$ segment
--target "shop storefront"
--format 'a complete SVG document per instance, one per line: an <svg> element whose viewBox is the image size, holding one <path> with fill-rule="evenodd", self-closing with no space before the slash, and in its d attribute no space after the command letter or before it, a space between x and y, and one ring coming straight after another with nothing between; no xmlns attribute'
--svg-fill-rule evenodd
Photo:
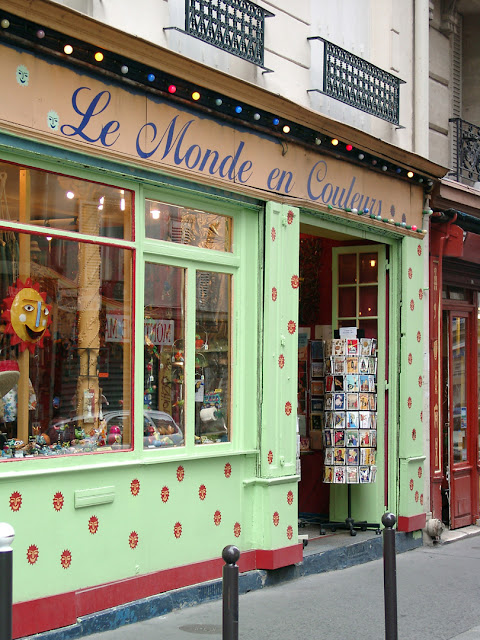
<svg viewBox="0 0 480 640"><path fill-rule="evenodd" d="M479 251L480 244L479 197L474 189L443 181L435 192L432 202L430 254L430 276L432 291L430 306L430 331L432 347L430 358L431 384L430 404L431 492L431 507L433 517L443 522L449 528L454 529L474 524L479 516L479 417L478 410L479 388L479 304L480 286Z"/></svg>
<svg viewBox="0 0 480 640"><path fill-rule="evenodd" d="M417 531L424 525L423 352L425 233L422 229L425 183L441 174L440 168L403 152L395 165L370 151L366 167L357 149L355 162L297 141L290 141L195 110L195 103L176 102L129 84L2 42L0 72L7 101L0 103L0 254L2 438L0 497L5 520L15 527L14 635L18 637L73 624L78 617L147 596L220 576L222 547L235 542L241 550L240 570L273 569L302 561L302 546L297 539L298 512L321 514L340 521L346 517L347 484L351 484L354 518L378 521L386 508L398 513L400 530ZM358 366L355 409L344 385L339 413L368 411L368 422L350 426L365 446L343 445L344 464L324 464L326 424L317 415L328 411L328 383L347 385L347 366ZM344 328L358 351L338 353L345 370L329 372L326 358L312 358L314 342L326 349ZM344 467L333 484L325 481L327 467ZM346 455L356 455L357 464L347 465ZM368 467L368 480L360 481L362 467ZM340 142L345 155L352 143ZM333 138L321 133L324 146ZM359 469L347 477L347 466Z"/></svg>

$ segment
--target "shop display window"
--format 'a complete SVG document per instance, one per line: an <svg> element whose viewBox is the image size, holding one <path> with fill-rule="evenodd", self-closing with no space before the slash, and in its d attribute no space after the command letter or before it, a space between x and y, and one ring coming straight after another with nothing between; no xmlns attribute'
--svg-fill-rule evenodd
<svg viewBox="0 0 480 640"><path fill-rule="evenodd" d="M230 217L182 207L147 199L145 203L145 233L148 238L166 241L224 252L232 252L232 221Z"/></svg>
<svg viewBox="0 0 480 640"><path fill-rule="evenodd" d="M109 245L104 236L123 239L131 233L132 192L6 163L0 163L0 442L1 460L125 450L132 448L132 368L131 319L132 297L132 251L128 248ZM25 223L28 233L8 225L7 221ZM81 233L88 233L89 238L84 240Z"/></svg>

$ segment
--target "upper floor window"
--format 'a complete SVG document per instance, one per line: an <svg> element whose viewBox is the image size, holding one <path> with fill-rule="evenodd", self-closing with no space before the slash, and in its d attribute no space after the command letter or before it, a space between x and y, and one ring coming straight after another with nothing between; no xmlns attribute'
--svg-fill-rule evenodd
<svg viewBox="0 0 480 640"><path fill-rule="evenodd" d="M131 236L133 193L129 191L0 161L0 460L127 449L132 448L132 363L131 326L133 250L117 239ZM107 242L107 235L117 240Z"/></svg>
<svg viewBox="0 0 480 640"><path fill-rule="evenodd" d="M264 48L265 18L274 15L249 0L186 0L185 30L189 34L221 49L262 67L264 66Z"/></svg>

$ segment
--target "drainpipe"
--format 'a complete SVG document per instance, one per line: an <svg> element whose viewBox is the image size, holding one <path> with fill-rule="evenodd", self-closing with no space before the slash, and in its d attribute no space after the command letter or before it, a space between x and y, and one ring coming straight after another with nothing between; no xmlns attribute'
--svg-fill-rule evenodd
<svg viewBox="0 0 480 640"><path fill-rule="evenodd" d="M414 0L414 94L413 98L414 104L413 141L414 153L428 158L429 117L429 4L429 0Z"/></svg>

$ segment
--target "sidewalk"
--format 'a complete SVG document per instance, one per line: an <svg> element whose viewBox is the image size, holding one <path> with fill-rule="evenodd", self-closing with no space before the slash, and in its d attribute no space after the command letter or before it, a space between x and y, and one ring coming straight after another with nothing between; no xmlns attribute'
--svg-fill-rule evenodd
<svg viewBox="0 0 480 640"><path fill-rule="evenodd" d="M239 575L240 611L250 606L251 599L268 602L271 628L288 612L290 594L309 591L309 582L313 579L321 581L322 601L335 582L344 580L344 572L338 569L356 570L355 577L344 593L366 595L363 609L376 619L383 616L383 565L381 561L383 550L383 537L372 531L358 532L354 538L344 531L319 537L318 526L298 530L309 535L309 542L304 551L303 563L274 571L258 570ZM91 640L136 640L140 635L143 640L166 638L191 640L221 633L221 579L137 601L79 619L76 625L36 635L36 640L71 640L89 635ZM449 542L468 540L480 534L480 527L472 526L458 531L444 532L440 544L424 545L421 537L415 539L412 534L396 533L396 554L411 550L439 555L438 551L450 548ZM347 604L337 613L334 600L329 616L339 613L344 620L348 612ZM247 628L242 621L240 638L258 638L258 635L245 635ZM457 640L479 640L480 632L476 635L461 636ZM281 640L282 635L266 635L262 631L261 640L271 637ZM318 610L319 603L308 609L310 618ZM372 584L370 567L375 567L376 578ZM371 597L375 591L380 599L376 604ZM264 623L265 613L259 612L259 620ZM300 597L297 614L301 614L302 606ZM398 555L397 565L404 556ZM320 636L304 634L311 638ZM255 606L250 613L254 616ZM406 558L413 554L404 554Z"/></svg>

